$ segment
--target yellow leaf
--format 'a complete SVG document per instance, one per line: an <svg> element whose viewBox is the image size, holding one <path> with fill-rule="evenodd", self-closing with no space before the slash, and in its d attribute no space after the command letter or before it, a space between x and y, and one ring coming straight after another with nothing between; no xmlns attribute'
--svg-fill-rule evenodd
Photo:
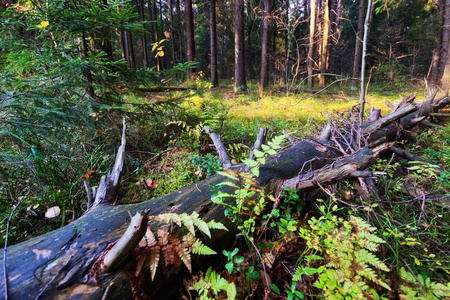
<svg viewBox="0 0 450 300"><path fill-rule="evenodd" d="M43 21L36 27L43 28L44 28L48 26L49 24L49 22L47 21Z"/></svg>

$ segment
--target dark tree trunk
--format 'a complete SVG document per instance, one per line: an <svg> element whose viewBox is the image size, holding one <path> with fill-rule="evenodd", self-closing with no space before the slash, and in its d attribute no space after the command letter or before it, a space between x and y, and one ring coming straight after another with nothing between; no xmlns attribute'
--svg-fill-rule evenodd
<svg viewBox="0 0 450 300"><path fill-rule="evenodd" d="M147 42L147 36L145 32L144 33L141 38L142 43L143 55L143 68L145 71L148 67L148 61ZM144 0L139 0L139 13L141 22L143 22L145 20L144 9ZM143 24L144 28L144 31L145 30L145 26Z"/></svg>
<svg viewBox="0 0 450 300"><path fill-rule="evenodd" d="M152 43L156 43L160 42L161 38L160 33L159 35L158 20L158 12L156 0L153 0L152 3L152 8L153 6L152 13L153 11L153 16L152 20L155 22L152 22L153 26L154 38L154 42ZM160 56L156 56L155 58L155 62L157 70L157 71L161 71L163 69L162 64L161 58Z"/></svg>
<svg viewBox="0 0 450 300"><path fill-rule="evenodd" d="M444 90L448 90L450 87L450 0L446 0L445 5L444 24L442 42L442 48L441 55L440 66L441 76L440 74L441 82L441 86Z"/></svg>
<svg viewBox="0 0 450 300"><path fill-rule="evenodd" d="M310 3L310 16L309 37L309 42L308 55L307 62L308 68L307 66L308 76L308 88L312 88L314 85L314 76L313 78L314 72L313 70L314 66L314 48L315 44L314 40L315 34L316 10L316 0L311 0Z"/></svg>
<svg viewBox="0 0 450 300"><path fill-rule="evenodd" d="M172 52L171 66L173 66L177 63L176 59L175 48L175 36L174 23L173 4L173 0L167 0L169 5L170 25L170 36Z"/></svg>
<svg viewBox="0 0 450 300"><path fill-rule="evenodd" d="M214 87L218 86L218 82L217 59L217 45L216 22L216 1L214 0L210 0L210 43L211 59L210 63L211 69L211 83Z"/></svg>
<svg viewBox="0 0 450 300"><path fill-rule="evenodd" d="M433 89L437 89L439 85L440 81L439 75L440 73L439 68L440 68L439 64L442 48L442 38L444 22L445 0L438 0L439 21L439 25L437 35L437 39L436 46L433 52L432 59L428 76L427 80L429 87Z"/></svg>
<svg viewBox="0 0 450 300"><path fill-rule="evenodd" d="M195 45L194 26L193 13L192 0L186 0L185 3L185 17L186 27L187 49L187 60L191 62L195 62ZM194 73L196 71L192 68L190 74Z"/></svg>
<svg viewBox="0 0 450 300"><path fill-rule="evenodd" d="M269 46L271 18L271 12L272 0L264 0L264 8L263 31L262 43L261 66L261 75L260 82L261 88L266 88L268 85L268 77L269 55Z"/></svg>
<svg viewBox="0 0 450 300"><path fill-rule="evenodd" d="M319 77L319 87L325 87L326 77L325 73L327 72L328 50L329 35L330 27L330 19L329 0L325 0L324 6L323 9L323 26L322 43L320 57L320 71L321 75Z"/></svg>
<svg viewBox="0 0 450 300"><path fill-rule="evenodd" d="M245 57L244 18L244 0L234 0L235 18L234 30L235 44L235 82L234 89L235 93L242 91L246 91L247 87L246 85L245 68Z"/></svg>
<svg viewBox="0 0 450 300"><path fill-rule="evenodd" d="M366 12L367 0L360 0L359 12L358 19L358 26L356 38L355 50L354 54L353 71L352 76L355 80L352 80L351 89L355 91L358 87L359 80L355 79L360 77L361 68L362 52L362 47L364 28L364 21Z"/></svg>

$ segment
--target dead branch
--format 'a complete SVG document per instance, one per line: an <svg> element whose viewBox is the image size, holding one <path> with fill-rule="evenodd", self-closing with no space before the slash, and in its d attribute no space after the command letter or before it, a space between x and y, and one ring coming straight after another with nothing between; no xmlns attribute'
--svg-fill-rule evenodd
<svg viewBox="0 0 450 300"><path fill-rule="evenodd" d="M208 126L204 126L204 128L205 132L209 135L213 142L217 152L218 152L219 158L224 168L228 168L232 166L232 164L228 154L225 147L218 134L213 132Z"/></svg>
<svg viewBox="0 0 450 300"><path fill-rule="evenodd" d="M92 208L104 203L113 203L117 194L119 180L121 175L122 170L124 161L124 155L126 143L126 139L125 135L126 127L125 118L122 122L123 125L121 141L121 145L118 150L116 157L115 163L113 168L108 174L101 177L100 183L96 192L95 199Z"/></svg>
<svg viewBox="0 0 450 300"><path fill-rule="evenodd" d="M381 151L389 148L392 144L387 143L380 146L373 150L373 151L366 147L363 148L353 154L337 160L332 164L326 166L321 169L312 171L294 178L284 181L282 185L291 189L305 190L318 187L319 185L324 185L350 178L365 177L376 177L379 173L368 171L370 170L364 170L374 162L374 160Z"/></svg>
<svg viewBox="0 0 450 300"><path fill-rule="evenodd" d="M264 142L265 144L265 142L267 135L267 128L259 128L258 131L257 138L250 152L249 159L252 160L256 157L254 155L254 150L261 150L261 147Z"/></svg>
<svg viewBox="0 0 450 300"><path fill-rule="evenodd" d="M113 247L106 255L103 261L102 268L102 272L107 272L111 271L119 266L128 256L139 243L145 234L147 228L148 218L148 214L149 210L137 212L131 220L130 224L125 232L122 236Z"/></svg>

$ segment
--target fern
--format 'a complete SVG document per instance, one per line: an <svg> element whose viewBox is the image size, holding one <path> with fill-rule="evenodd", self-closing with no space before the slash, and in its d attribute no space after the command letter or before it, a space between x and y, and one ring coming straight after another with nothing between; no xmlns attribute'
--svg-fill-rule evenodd
<svg viewBox="0 0 450 300"><path fill-rule="evenodd" d="M203 244L200 240L197 239L192 246L192 253L200 255L214 255L218 253L216 252L207 246Z"/></svg>
<svg viewBox="0 0 450 300"><path fill-rule="evenodd" d="M140 253L150 253L149 265L152 281L154 278L162 256L164 267L167 267L171 265L180 266L182 261L191 273L192 269L191 262L191 253L199 255L212 255L217 253L207 246L195 236L195 230L196 228L209 237L211 237L210 229L218 229L227 230L224 225L213 220L208 223L202 220L196 211L189 215L185 213L180 214L170 213L149 217L149 221L156 221L166 224L156 228L156 235L148 228L143 239L138 246L145 249ZM189 231L184 236L178 237L173 234L174 226L168 225L175 225L179 227L184 227ZM141 270L143 258L142 255L137 257L137 274Z"/></svg>
<svg viewBox="0 0 450 300"><path fill-rule="evenodd" d="M187 283L189 290L195 290L199 293L200 299L212 299L210 300L219 299L223 299L226 294L226 299L230 300L234 300L237 294L236 287L233 282L229 283L225 278L223 278L209 267L205 275L200 272L200 276L195 276L192 280Z"/></svg>
<svg viewBox="0 0 450 300"><path fill-rule="evenodd" d="M400 294L399 292L400 299L409 299L413 300L426 299L441 299L450 297L450 283L445 284L433 282L427 277L425 281L420 273L416 275L406 271L404 268L400 268L399 273L400 279L403 281L400 286Z"/></svg>

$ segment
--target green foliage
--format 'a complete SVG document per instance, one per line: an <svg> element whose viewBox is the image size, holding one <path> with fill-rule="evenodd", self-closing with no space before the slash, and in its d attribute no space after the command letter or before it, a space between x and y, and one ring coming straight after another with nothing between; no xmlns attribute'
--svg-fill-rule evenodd
<svg viewBox="0 0 450 300"><path fill-rule="evenodd" d="M226 279L222 277L214 271L209 267L204 277L202 273L198 277L193 279L192 281L188 282L190 290L194 290L198 292L200 296L196 299L205 300L222 299L235 300L237 293L236 288L233 282L229 283Z"/></svg>
<svg viewBox="0 0 450 300"><path fill-rule="evenodd" d="M282 147L282 143L284 142L286 138L285 135L281 135L273 138L271 142L270 140L267 145L262 145L262 150L254 149L255 160L252 160L248 159L242 161L246 164L251 168L251 172L257 177L259 176L259 166L263 164L265 164L265 158L270 155L276 154Z"/></svg>
<svg viewBox="0 0 450 300"><path fill-rule="evenodd" d="M425 277L420 274L414 274L404 269L406 268L400 268L399 273L402 282L399 293L400 299L416 300L423 299L443 299L450 296L450 283L445 284L433 282L427 277Z"/></svg>
<svg viewBox="0 0 450 300"><path fill-rule="evenodd" d="M199 155L193 156L189 156L189 157L192 161L193 164L197 167L200 172L200 177L204 177L201 175L205 174L204 178L215 174L222 169L222 166L220 161L217 157L210 153L209 153L204 156L197 156Z"/></svg>
<svg viewBox="0 0 450 300"><path fill-rule="evenodd" d="M239 272L242 268L238 265L240 264L244 261L244 257L242 256L236 256L239 250L240 249L236 248L232 251L229 251L223 250L223 253L225 257L226 257L228 262L225 266L225 268L228 272L230 274Z"/></svg>
<svg viewBox="0 0 450 300"><path fill-rule="evenodd" d="M371 297L377 293L366 281L379 285L385 289L390 290L389 285L377 274L378 270L388 272L389 268L378 258L372 252L378 251L378 246L385 242L374 233L375 229L360 218L353 216L347 221L332 214L332 210L336 210L336 205L330 211L330 207L320 206L323 215L318 220L314 217L308 221L308 226L300 228L299 234L307 243L307 248L301 257L307 257L312 254L314 258L306 259L307 266L299 265L293 278L294 282L301 280L303 274L308 276L318 274L318 279L315 283L316 287L322 290L325 296L337 299L343 299L347 297L356 298L364 298ZM318 268L307 267L309 262L324 259L325 264ZM318 252L322 256L316 256Z"/></svg>

